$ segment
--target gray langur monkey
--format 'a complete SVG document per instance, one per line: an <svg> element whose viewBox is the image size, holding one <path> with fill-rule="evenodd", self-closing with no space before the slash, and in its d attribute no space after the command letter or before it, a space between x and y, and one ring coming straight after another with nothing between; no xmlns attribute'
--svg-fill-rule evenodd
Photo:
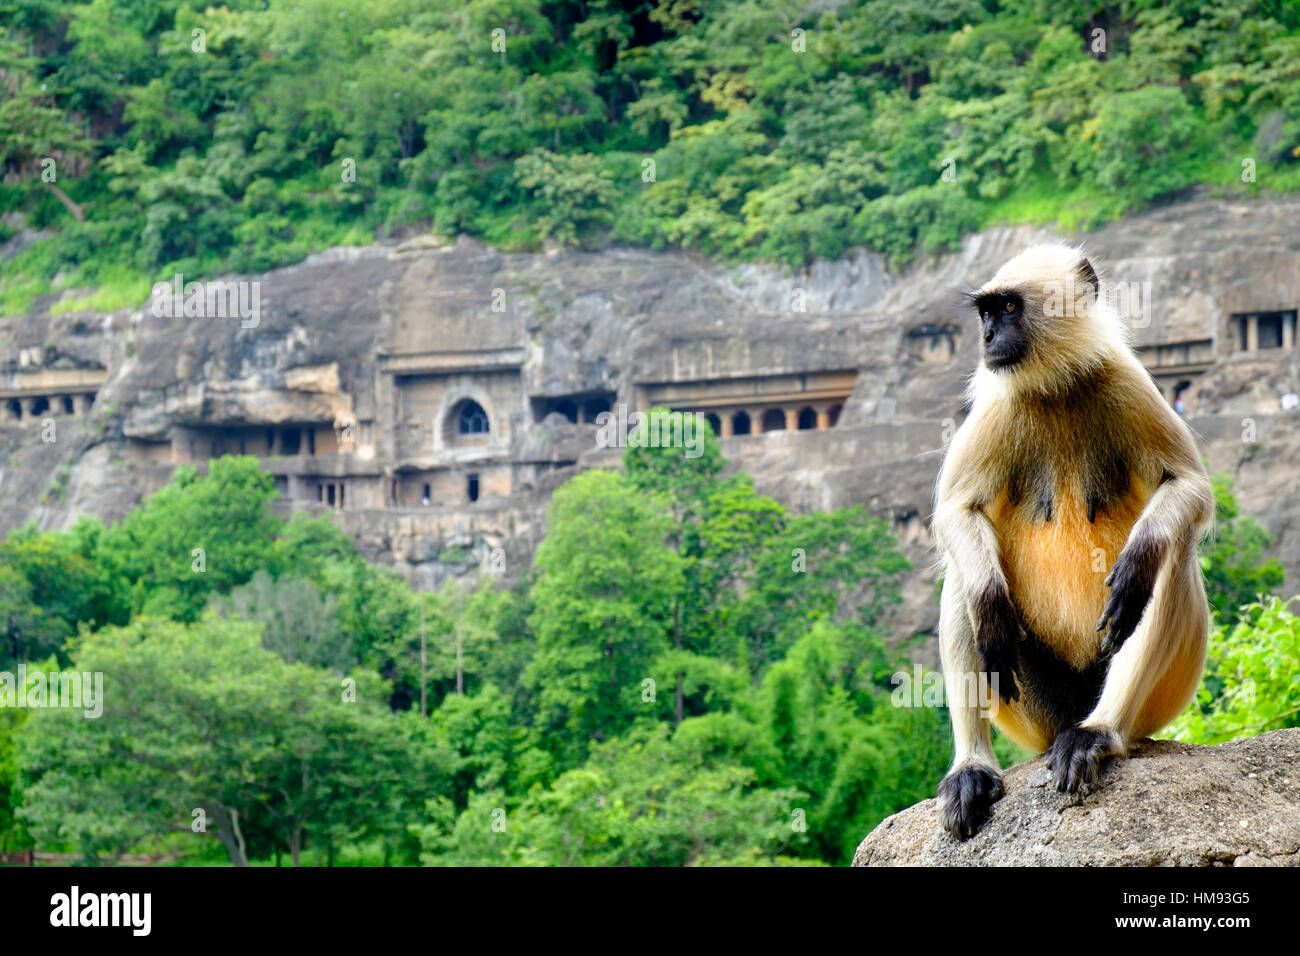
<svg viewBox="0 0 1300 956"><path fill-rule="evenodd" d="M1200 535L1214 518L1214 496L1190 430L1166 401L1129 346L1128 330L1101 294L1096 272L1078 248L1051 244L1032 247L1007 262L988 283L970 296L981 321L981 361L969 386L970 414L951 440L938 480L932 525L945 567L939 622L940 649L955 740L955 761L937 790L945 828L961 840L977 832L1002 794L1000 768L991 746L989 722L1024 747L1046 752L1056 790L1073 793L1095 781L1104 759L1126 755L1130 742L1158 731L1183 709L1194 692L1204 664L1209 612L1196 550ZM977 694L963 693L979 674L995 688L989 707L981 708Z"/></svg>

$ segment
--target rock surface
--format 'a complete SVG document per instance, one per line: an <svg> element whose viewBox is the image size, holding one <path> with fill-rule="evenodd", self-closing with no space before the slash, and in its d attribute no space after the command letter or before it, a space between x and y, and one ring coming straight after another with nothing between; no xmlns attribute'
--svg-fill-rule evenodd
<svg viewBox="0 0 1300 956"><path fill-rule="evenodd" d="M1005 794L980 832L963 844L941 829L937 800L931 798L887 818L860 843L853 866L1300 866L1300 729L1287 729L1212 747L1146 740L1135 746L1128 760L1109 762L1096 786L1081 799L1056 792L1050 786L1043 756L1015 767L1004 773Z"/></svg>

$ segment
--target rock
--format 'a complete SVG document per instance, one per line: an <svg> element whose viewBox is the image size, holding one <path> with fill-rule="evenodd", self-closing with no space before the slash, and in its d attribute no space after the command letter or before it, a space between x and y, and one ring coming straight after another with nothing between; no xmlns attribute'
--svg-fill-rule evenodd
<svg viewBox="0 0 1300 956"><path fill-rule="evenodd" d="M322 461L312 478L348 478L347 508L336 515L361 550L417 583L452 573L435 559L453 526L477 537L476 554L485 555L487 536L503 536L510 577L528 567L552 490L579 470L619 466L619 449L599 447L594 424L546 419L556 400L603 396L611 411L642 406L650 389L702 382L730 387L750 379L846 375L852 390L833 429L758 432L724 439L725 456L754 477L756 488L797 512L857 505L889 521L911 565L891 630L898 639L931 632L937 620L930 516L934 482L945 443L962 418L962 391L978 359L979 342L961 292L983 283L1015 252L1053 235L1047 228L994 227L964 239L960 249L921 256L900 272L864 250L795 272L762 264L726 265L681 252L610 248L598 252L506 253L467 238L422 237L321 251L298 264L247 278L259 291L259 322L155 317L149 303L105 315L57 311L58 293L40 298L29 315L0 317L0 394L64 370L95 370L104 378L90 414L60 417L57 442L42 442L38 417L9 422L0 403L0 533L34 520L42 527L67 527L85 513L116 521L169 478L175 460L203 454L190 429L305 424L357 426L357 453L347 461ZM1134 339L1169 382L1187 377L1186 412L1212 470L1234 476L1239 505L1277 539L1268 554L1281 560L1291 581L1300 575L1300 412L1282 413L1279 397L1300 388L1300 348L1237 351L1241 316L1300 308L1300 196L1199 200L1154 208L1081 237L1108 280L1142 305ZM358 483L369 481L372 496L405 475L419 488L430 465L467 471L467 459L430 457L442 407L433 374L456 389L475 388L494 403L500 446L484 461L483 498L470 503L460 471L448 478L441 518L377 504ZM412 360L463 366L424 369L425 383L405 394L399 364ZM71 469L67 495L46 494L64 468ZM488 480L487 468L513 472L508 483ZM936 663L933 639L920 650L922 663Z"/></svg>
<svg viewBox="0 0 1300 956"><path fill-rule="evenodd" d="M853 866L1300 866L1300 729L1287 729L1211 747L1148 739L1137 744L1127 760L1108 762L1098 783L1082 799L1055 792L1050 786L1044 756L1019 765L1004 773L1005 794L980 832L963 844L941 829L937 800L931 798L885 819L859 844Z"/></svg>

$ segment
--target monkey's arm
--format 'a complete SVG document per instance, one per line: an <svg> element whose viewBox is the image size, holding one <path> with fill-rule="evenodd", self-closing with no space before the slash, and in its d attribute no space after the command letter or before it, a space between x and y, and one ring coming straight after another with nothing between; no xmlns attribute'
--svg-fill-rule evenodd
<svg viewBox="0 0 1300 956"><path fill-rule="evenodd" d="M1161 470L1161 481L1136 522L1105 583L1112 588L1097 628L1104 631L1102 653L1116 652L1133 633L1151 599L1159 573L1170 554L1190 544L1194 546L1201 531L1211 523L1214 513L1214 498L1211 485L1201 463L1190 430L1161 400L1150 408L1145 429L1157 467Z"/></svg>
<svg viewBox="0 0 1300 956"><path fill-rule="evenodd" d="M1019 614L1011 600L1007 580L1000 561L1000 551L995 530L980 506L990 495L988 489L975 488L969 479L960 476L987 474L990 470L972 460L971 420L956 436L940 474L932 528L949 567L959 568L962 585L960 597L969 618L979 656L991 680L996 678L999 695L1007 701L1020 699L1015 677L1020 673L1019 642L1024 633Z"/></svg>

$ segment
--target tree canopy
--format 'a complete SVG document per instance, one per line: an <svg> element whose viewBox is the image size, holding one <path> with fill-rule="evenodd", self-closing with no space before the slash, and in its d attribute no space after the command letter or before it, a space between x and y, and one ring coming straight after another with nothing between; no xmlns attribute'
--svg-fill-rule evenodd
<svg viewBox="0 0 1300 956"><path fill-rule="evenodd" d="M1300 176L1300 8L1283 0L1051 2L1044 0L856 0L833 4L739 0L345 0L235 0L218 7L181 0L46 0L11 7L0 46L0 209L22 211L29 229L50 231L8 262L0 309L18 312L42 293L90 286L99 291L58 307L138 305L155 278L267 270L328 246L425 229L474 235L506 248L617 243L691 249L730 259L759 258L798 266L860 245L903 259L956 242L967 231L1000 222L1049 221L1085 228L1187 187L1295 189Z"/></svg>

